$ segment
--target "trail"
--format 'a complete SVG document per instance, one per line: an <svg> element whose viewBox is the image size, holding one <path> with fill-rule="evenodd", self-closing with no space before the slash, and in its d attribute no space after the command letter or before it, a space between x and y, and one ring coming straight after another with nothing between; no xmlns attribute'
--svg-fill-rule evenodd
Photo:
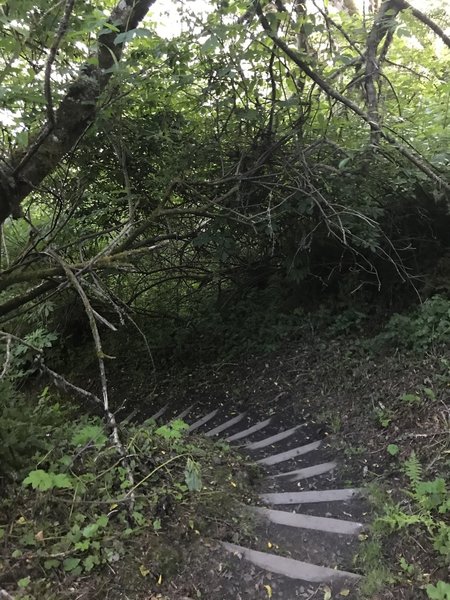
<svg viewBox="0 0 450 600"><path fill-rule="evenodd" d="M252 547L244 547L224 540L221 545L226 552L262 571L271 583L266 596L285 600L323 598L321 590L326 589L331 598L344 598L357 600L357 585L361 575L354 571L353 560L358 548L358 537L365 528L366 505L362 488L347 487L340 479L340 459L334 452L328 438L316 425L306 422L292 423L289 414L269 415L235 411L222 406L212 410L194 404L171 416L168 404L152 416L164 423L174 418L182 418L189 423L189 432L228 442L260 466L265 474L259 496L262 506L249 506L242 510L249 510L256 518L256 532ZM241 574L238 568L231 576L239 578ZM228 596L224 588L224 600L236 600ZM247 597L243 588L242 598Z"/></svg>

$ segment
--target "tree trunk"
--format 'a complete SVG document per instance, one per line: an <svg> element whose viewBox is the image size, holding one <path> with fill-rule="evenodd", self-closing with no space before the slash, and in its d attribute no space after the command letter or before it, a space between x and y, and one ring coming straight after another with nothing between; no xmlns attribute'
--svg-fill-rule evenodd
<svg viewBox="0 0 450 600"><path fill-rule="evenodd" d="M67 153L73 149L86 130L95 119L99 96L105 88L111 76L111 68L120 61L125 42L115 43L117 35L135 29L144 17L155 0L120 0L112 12L109 20L119 31L102 30L98 37L97 61L95 65L85 65L81 67L78 78L69 85L67 92L52 118L47 118L40 131L30 143L26 149L15 153L10 159L1 161L9 166L0 170L0 225L10 215L16 218L21 216L21 203L58 165ZM48 115L51 102L46 94L47 113Z"/></svg>

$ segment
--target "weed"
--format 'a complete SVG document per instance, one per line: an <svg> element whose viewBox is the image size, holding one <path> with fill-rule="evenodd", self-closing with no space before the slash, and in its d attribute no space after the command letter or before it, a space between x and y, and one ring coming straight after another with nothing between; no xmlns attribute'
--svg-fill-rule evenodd
<svg viewBox="0 0 450 600"><path fill-rule="evenodd" d="M394 412L386 407L380 403L380 406L376 407L374 411L375 418L380 427L387 428L391 423L394 417Z"/></svg>
<svg viewBox="0 0 450 600"><path fill-rule="evenodd" d="M361 588L362 597L371 597L385 585L393 582L394 578L383 557L382 545L380 540L375 536L371 536L371 539L366 540L362 540L361 548L356 558L356 563L362 566L365 572L365 576Z"/></svg>
<svg viewBox="0 0 450 600"><path fill-rule="evenodd" d="M432 600L450 600L450 584L443 581L438 581L436 585L431 585L431 584L426 587L426 591L429 599Z"/></svg>
<svg viewBox="0 0 450 600"><path fill-rule="evenodd" d="M231 527L240 529L237 506L242 493L239 476L244 470L241 461L223 444L216 446L212 441L185 435L188 427L182 420L176 420L160 428L151 420L141 425L128 425L121 434L135 481L133 489L122 463L111 443L100 419L92 417L67 419L47 391L41 395L35 411L24 411L24 398L3 382L1 390L8 401L3 413L9 421L0 420L0 433L7 431L12 448L12 457L8 455L8 471L20 463L22 476L7 479L7 494L0 502L0 561L5 571L12 574L17 587L14 591L23 599L25 590L29 600L44 596L43 591L50 582L56 590L67 574L74 581L94 571L98 574L110 564L116 569L129 558L134 565L139 552L142 536L165 534L162 545L171 545L169 532L173 517L178 536L195 536L203 527L200 520L210 518L222 522L229 510ZM30 445L30 430L37 440ZM208 535L214 535L214 528L208 527ZM160 554L165 556L174 555L168 550ZM227 499L217 504L217 497Z"/></svg>
<svg viewBox="0 0 450 600"><path fill-rule="evenodd" d="M377 336L366 342L367 349L379 350L388 345L418 352L426 351L433 347L450 343L450 300L439 295L430 298L408 315L400 314L393 315L383 329Z"/></svg>
<svg viewBox="0 0 450 600"><path fill-rule="evenodd" d="M445 480L439 477L432 480L424 480L422 465L413 451L403 465L403 469L409 484L404 491L404 498L399 502L395 502L390 496L382 495L379 491L371 498L380 513L372 525L373 536L382 542L385 537L396 534L398 544L408 547L408 536L412 534L416 540L424 536L428 539L435 552L434 560L435 564L447 564L450 558L450 526L445 521L450 509L450 500ZM397 580L401 581L403 577L412 578L423 585L424 577L419 566L402 556L399 558L400 570ZM429 585L427 589L430 598L446 598L442 595L443 586L437 586Z"/></svg>

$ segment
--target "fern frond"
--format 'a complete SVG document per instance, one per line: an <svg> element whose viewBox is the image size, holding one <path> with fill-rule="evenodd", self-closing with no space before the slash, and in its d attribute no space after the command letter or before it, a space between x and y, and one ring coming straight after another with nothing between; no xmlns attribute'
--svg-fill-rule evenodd
<svg viewBox="0 0 450 600"><path fill-rule="evenodd" d="M406 474L410 481L412 487L415 491L417 487L422 481L422 475L423 471L422 466L415 452L412 450L410 457L405 461L404 470Z"/></svg>

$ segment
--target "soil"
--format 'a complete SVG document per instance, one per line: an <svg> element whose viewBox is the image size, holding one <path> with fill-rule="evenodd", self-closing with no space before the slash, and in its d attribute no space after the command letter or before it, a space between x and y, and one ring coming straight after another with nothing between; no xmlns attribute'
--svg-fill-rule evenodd
<svg viewBox="0 0 450 600"><path fill-rule="evenodd" d="M333 487L364 486L374 481L394 491L404 484L401 464L414 450L421 461L427 478L445 472L448 449L448 397L450 374L440 351L421 358L396 352L374 357L363 351L349 339L328 341L315 338L289 344L282 349L263 356L253 356L234 361L195 366L185 373L151 374L152 391L148 394L148 383L142 381L140 389L131 394L125 363L122 382L115 384L115 400L123 406L124 396L131 397L124 412L138 408L141 419L169 401L171 410L175 411L197 402L193 417L218 407L233 407L235 414L243 409L251 412L253 419L275 413L288 426L302 421L308 423L307 436L330 437L330 457L341 452L341 468L331 476ZM266 574L233 556L227 555L210 540L200 541L184 560L178 573L165 590L169 598L203 598L223 600L268 598L269 584L272 596L291 600L292 591L282 590L283 583L273 576L269 583ZM384 549L384 558L394 573L400 573L399 558L404 555L408 562L420 564L424 572L435 573L437 568L430 560L425 538L412 541L408 548L394 542ZM373 600L419 600L428 596L415 581L410 584L393 584L372 596ZM324 598L321 589L304 589L303 598ZM324 515L341 517L331 505L323 507ZM391 456L387 451L388 444L397 444L399 455ZM401 400L404 394L415 395L417 400ZM315 481L308 480L306 489L315 489ZM433 398L423 391L431 388Z"/></svg>

